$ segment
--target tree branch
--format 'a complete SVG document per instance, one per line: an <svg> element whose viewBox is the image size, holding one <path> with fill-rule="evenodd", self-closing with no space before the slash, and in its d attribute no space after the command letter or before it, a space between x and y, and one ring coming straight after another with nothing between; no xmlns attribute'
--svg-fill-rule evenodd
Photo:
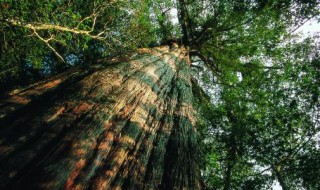
<svg viewBox="0 0 320 190"><path fill-rule="evenodd" d="M49 39L45 39L40 36L37 32L38 31L34 30L34 34L49 47L62 62L65 62L64 58L50 45L49 41L53 40L53 36L52 35Z"/></svg>
<svg viewBox="0 0 320 190"><path fill-rule="evenodd" d="M217 65L214 65L213 61L209 59L198 51L190 51L189 54L191 56L196 56L200 58L201 60L202 61L206 64L211 68L215 70L213 71L217 71L219 69L215 66Z"/></svg>
<svg viewBox="0 0 320 190"><path fill-rule="evenodd" d="M77 28L71 28L64 26L57 25L51 24L33 23L24 23L18 20L13 19L9 19L8 21L11 25L16 26L17 26L33 30L33 31L48 30L53 30L67 32L74 33L72 34L84 35L88 36L94 39L101 40L107 39L105 37L101 37L101 36L104 32L97 35L94 35L90 34L94 29L95 22L96 18L95 18L92 26L90 30L81 30Z"/></svg>

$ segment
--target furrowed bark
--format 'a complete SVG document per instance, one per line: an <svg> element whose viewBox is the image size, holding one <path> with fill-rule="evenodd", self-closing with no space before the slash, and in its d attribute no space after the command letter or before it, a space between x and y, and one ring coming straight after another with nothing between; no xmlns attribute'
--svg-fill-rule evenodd
<svg viewBox="0 0 320 190"><path fill-rule="evenodd" d="M24 188L41 189L199 189L199 172L197 164L197 133L193 126L195 122L193 115L192 102L191 81L189 69L188 51L186 47L172 48L165 46L149 49L140 49L126 61L114 63L103 61L98 65L87 68L77 68L50 80L36 84L27 89L13 92L0 102L0 189L20 189Z"/></svg>

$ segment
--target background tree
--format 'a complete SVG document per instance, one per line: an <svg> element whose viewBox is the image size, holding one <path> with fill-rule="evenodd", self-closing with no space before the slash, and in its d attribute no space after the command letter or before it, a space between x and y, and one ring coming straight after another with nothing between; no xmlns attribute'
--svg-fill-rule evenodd
<svg viewBox="0 0 320 190"><path fill-rule="evenodd" d="M318 183L317 175L313 176L311 182L304 178L311 173L318 173L320 169L316 166L309 168L314 155L318 155L319 150L317 144L319 132L319 102L318 98L319 88L318 63L319 59L317 49L309 38L299 43L289 44L276 48L273 55L267 59L269 65L265 66L266 57L255 58L251 60L245 60L249 63L238 70L242 72L235 73L231 84L219 81L216 97L213 101L210 97L198 99L196 105L202 117L200 124L206 126L202 135L204 139L203 152L205 156L204 162L204 175L209 187L221 189L232 185L231 189L254 189L271 188L273 181L277 180L284 189L299 189L304 188L317 189ZM214 167L208 167L214 163ZM302 175L302 171L308 172Z"/></svg>

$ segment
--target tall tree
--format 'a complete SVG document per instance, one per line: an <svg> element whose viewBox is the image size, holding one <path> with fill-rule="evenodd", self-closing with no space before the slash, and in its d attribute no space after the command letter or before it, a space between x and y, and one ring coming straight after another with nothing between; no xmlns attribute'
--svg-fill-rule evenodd
<svg viewBox="0 0 320 190"><path fill-rule="evenodd" d="M199 173L197 163L197 137L194 125L195 120L193 114L191 85L189 68L190 62L187 56L187 49L183 47L177 48L166 46L162 46L157 48L136 50L138 54L130 56L128 60L110 61L105 61L97 67L77 68L24 90L14 92L2 102L1 127L2 144L1 165L1 188L22 188L26 186L38 189L44 188L49 189L72 188L83 189L91 188L98 189L114 188L129 189L178 189L182 188L199 189Z"/></svg>
<svg viewBox="0 0 320 190"><path fill-rule="evenodd" d="M0 104L1 144L1 188L7 188L62 189L198 189L222 185L223 189L239 188L250 189L266 187L262 182L265 176L249 178L241 184L243 176L257 176L257 171L249 163L259 167L270 166L283 186L287 186L287 180L283 178L283 155L286 162L295 151L289 146L294 144L281 133L289 125L281 123L287 118L282 117L292 102L283 101L283 87L289 83L285 80L277 80L277 73L266 74L264 78L266 64L255 60L277 55L277 44L290 37L290 33L307 20L319 15L317 0L307 1L284 1L278 0L256 1L217 1L201 0L156 1L144 0L119 1L57 0L36 1L24 0L1 3L0 25L1 51L1 84L18 84L17 79L40 79L45 72L55 74L74 66L70 70L22 89L12 91L2 96ZM260 157L264 154L259 148L260 144L273 150L267 142L274 135L280 135L276 150L282 154L269 154L268 160ZM218 167L221 162L222 180L216 178L212 186L207 172ZM213 100L219 104L218 109L212 108L212 101L205 95L213 89L221 93ZM204 69L208 79L193 78L192 67ZM200 150L213 166L207 165L200 171L199 163L209 163L198 158ZM173 9L178 11L178 24L174 24L171 13ZM270 88L260 80L275 77ZM292 111L292 118L303 111L310 111L311 107ZM269 131L262 127L270 125L279 127ZM318 88L310 87L313 95L318 93ZM198 130L208 138L199 139ZM211 89L206 87L213 83L220 84ZM219 123L223 127L216 129L210 127ZM307 157L308 163L314 162L314 157ZM218 134L218 138L210 138L211 134ZM262 136L254 141L255 133ZM269 109L259 111L267 104ZM265 116L266 121L261 121L261 115ZM317 152L312 146L309 151ZM259 153L252 157L251 152ZM206 177L203 182L199 177ZM297 159L293 165L300 163ZM277 103L281 107L274 108ZM194 105L198 113L193 110Z"/></svg>

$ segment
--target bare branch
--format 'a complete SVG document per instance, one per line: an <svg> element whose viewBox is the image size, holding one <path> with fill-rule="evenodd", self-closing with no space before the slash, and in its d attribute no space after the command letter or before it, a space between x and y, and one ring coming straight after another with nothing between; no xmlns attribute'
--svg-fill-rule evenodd
<svg viewBox="0 0 320 190"><path fill-rule="evenodd" d="M295 27L293 30L289 31L289 34L292 34L304 25L304 24L312 19L314 19L317 15L318 17L318 14L314 14L316 15L313 15L307 18L303 21L302 22L302 23Z"/></svg>
<svg viewBox="0 0 320 190"><path fill-rule="evenodd" d="M78 29L83 22L87 20L92 18L94 15L94 14L91 15L84 18L77 24L76 28Z"/></svg>
<svg viewBox="0 0 320 190"><path fill-rule="evenodd" d="M59 59L63 62L65 62L64 58L50 45L49 41L53 40L53 36L52 35L49 39L45 39L40 36L37 32L38 31L34 30L34 34L42 41L45 42L46 45L54 52L57 57L59 57Z"/></svg>
<svg viewBox="0 0 320 190"><path fill-rule="evenodd" d="M56 25L52 24L34 23L24 23L17 20L12 19L8 20L9 23L15 26L17 26L33 30L33 31L48 30L54 30L59 31L68 32L79 35L85 35L90 37L94 39L101 40L105 40L105 37L102 37L98 35L92 35L91 33L94 29L94 28L96 21L96 16L93 23L93 24L90 30L81 30L77 28L71 28L64 26Z"/></svg>

